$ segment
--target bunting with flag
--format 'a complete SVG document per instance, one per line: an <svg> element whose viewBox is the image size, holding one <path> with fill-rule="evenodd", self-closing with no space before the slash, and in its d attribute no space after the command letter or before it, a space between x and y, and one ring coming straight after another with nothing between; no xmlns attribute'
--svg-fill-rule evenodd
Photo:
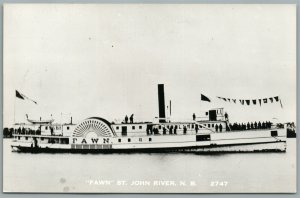
<svg viewBox="0 0 300 198"><path fill-rule="evenodd" d="M231 103L232 102L236 104L237 104L236 101L240 101L238 102L242 105L252 106L250 105L257 105L259 103L260 107L263 104L274 103L279 102L281 106L282 109L283 107L282 102L279 96L270 97L257 99L238 99L226 98L218 96L217 97L217 98L223 101Z"/></svg>

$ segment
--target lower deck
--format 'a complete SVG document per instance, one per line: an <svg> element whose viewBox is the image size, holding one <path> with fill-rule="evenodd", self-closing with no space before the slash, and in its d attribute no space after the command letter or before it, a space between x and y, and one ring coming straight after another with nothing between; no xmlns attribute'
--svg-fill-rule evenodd
<svg viewBox="0 0 300 198"><path fill-rule="evenodd" d="M179 149L188 150L194 148L198 149L206 147L213 148L231 146L258 144L264 145L272 143L286 142L286 131L282 129L272 130L260 130L233 132L220 133L202 134L178 135L158 135L135 137L92 137L88 138L80 137L62 137L64 136L56 137L34 136L19 135L15 137L11 145L16 148L27 148L60 150L80 150L78 151L87 150L97 150L101 151L114 150L114 151L121 150L175 150L181 150ZM280 150L286 150L284 148Z"/></svg>

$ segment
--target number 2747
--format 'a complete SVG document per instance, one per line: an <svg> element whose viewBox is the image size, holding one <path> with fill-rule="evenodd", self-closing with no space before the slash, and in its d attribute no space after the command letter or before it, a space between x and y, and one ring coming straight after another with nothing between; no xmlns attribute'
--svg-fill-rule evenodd
<svg viewBox="0 0 300 198"><path fill-rule="evenodd" d="M210 186L213 187L218 187L218 186L222 187L226 187L228 184L228 182L226 181L211 181Z"/></svg>

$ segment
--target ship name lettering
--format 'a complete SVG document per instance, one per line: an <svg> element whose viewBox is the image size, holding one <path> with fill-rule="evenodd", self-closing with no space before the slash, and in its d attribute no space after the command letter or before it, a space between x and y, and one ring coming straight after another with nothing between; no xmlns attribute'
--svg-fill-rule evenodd
<svg viewBox="0 0 300 198"><path fill-rule="evenodd" d="M103 138L103 143L109 143L109 138Z"/></svg>
<svg viewBox="0 0 300 198"><path fill-rule="evenodd" d="M96 139L92 138L91 140L93 144L94 142L96 145L99 139L97 137Z"/></svg>
<svg viewBox="0 0 300 198"><path fill-rule="evenodd" d="M73 144L75 144L77 140L77 138L73 138Z"/></svg>
<svg viewBox="0 0 300 198"><path fill-rule="evenodd" d="M84 144L82 143L87 144L87 141L84 139L83 138L81 144Z"/></svg>

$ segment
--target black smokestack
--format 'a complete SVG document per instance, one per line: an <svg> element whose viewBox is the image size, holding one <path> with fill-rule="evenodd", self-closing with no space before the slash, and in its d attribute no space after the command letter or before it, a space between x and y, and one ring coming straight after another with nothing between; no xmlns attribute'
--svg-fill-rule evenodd
<svg viewBox="0 0 300 198"><path fill-rule="evenodd" d="M164 121L165 123L165 104L164 89L164 84L158 84L158 96L159 112L159 122L163 123Z"/></svg>

